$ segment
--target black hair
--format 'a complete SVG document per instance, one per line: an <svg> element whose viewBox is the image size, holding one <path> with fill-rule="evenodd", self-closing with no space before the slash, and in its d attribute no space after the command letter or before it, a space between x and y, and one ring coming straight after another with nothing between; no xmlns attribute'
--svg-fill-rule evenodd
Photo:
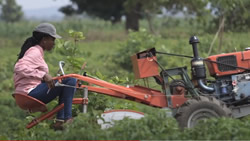
<svg viewBox="0 0 250 141"><path fill-rule="evenodd" d="M45 33L39 32L34 31L32 35L32 37L27 38L21 48L21 50L19 54L18 53L18 57L17 61L22 58L27 50L32 47L39 44L41 40L45 37L49 37L50 35Z"/></svg>

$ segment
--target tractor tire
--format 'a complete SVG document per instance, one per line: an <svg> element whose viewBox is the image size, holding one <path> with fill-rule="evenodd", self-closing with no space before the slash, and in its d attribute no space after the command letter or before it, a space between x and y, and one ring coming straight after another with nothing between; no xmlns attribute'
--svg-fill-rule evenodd
<svg viewBox="0 0 250 141"><path fill-rule="evenodd" d="M175 117L181 129L182 128L191 128L195 126L200 120L211 118L226 117L231 117L232 111L228 108L224 102L220 101L213 97L198 96L198 97L191 99L186 102L178 109L176 114Z"/></svg>

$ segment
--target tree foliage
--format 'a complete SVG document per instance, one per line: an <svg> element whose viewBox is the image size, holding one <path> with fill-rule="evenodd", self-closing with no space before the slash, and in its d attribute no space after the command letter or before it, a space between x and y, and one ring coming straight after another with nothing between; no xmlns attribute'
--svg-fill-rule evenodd
<svg viewBox="0 0 250 141"><path fill-rule="evenodd" d="M250 1L248 0L191 0L187 1L179 0L169 0L165 2L164 1L163 5L167 10L168 11L174 14L180 12L184 13L185 16L189 16L194 17L199 23L205 27L206 25L208 28L208 30L214 29L218 30L217 29L221 23L223 18L225 18L225 30L238 31L245 31L245 30L250 28L249 22L250 16Z"/></svg>
<svg viewBox="0 0 250 141"><path fill-rule="evenodd" d="M0 4L2 4L2 8L1 6L2 10L1 17L4 21L9 22L15 22L21 20L21 19L23 16L23 14L21 6L17 5L16 1L14 0L2 0L4 1L0 1Z"/></svg>
<svg viewBox="0 0 250 141"><path fill-rule="evenodd" d="M139 29L139 20L142 16L144 5L150 12L149 8L156 7L155 4L159 1L164 1L162 0L157 0L153 2L148 0L147 2L143 2L143 3L139 0L108 0L104 1L100 0L71 0L72 4L73 5L68 5L61 8L60 11L67 15L71 15L75 13L81 13L85 12L89 15L95 16L106 20L110 20L113 24L120 21L122 16L125 15L126 17L126 29L130 29L138 31Z"/></svg>
<svg viewBox="0 0 250 141"><path fill-rule="evenodd" d="M225 29L232 30L243 31L250 27L249 23L250 11L250 0L190 0L186 1L180 0L153 0L155 1L147 0L142 1L138 0L108 0L104 1L100 0L71 0L73 4L61 8L61 11L67 15L70 15L74 13L81 13L85 12L90 15L95 16L106 20L110 20L113 24L120 20L123 15L127 16L126 17L126 29L132 29L138 32L139 28L139 18L146 18L151 28L151 18L157 14L162 12L162 8L166 8L169 13L173 14L180 13L184 13L184 16L191 17L195 17L194 19L199 21L200 24L207 27L217 29L223 17L225 18Z"/></svg>
<svg viewBox="0 0 250 141"><path fill-rule="evenodd" d="M214 18L212 22L214 22L219 28L219 25L222 20L222 18L225 18L225 30L238 31L245 31L245 30L250 28L249 21L250 23L250 1L248 0L212 0L210 1L211 7L211 12L214 13Z"/></svg>
<svg viewBox="0 0 250 141"><path fill-rule="evenodd" d="M123 4L125 0L104 0L106 1L98 0L72 0L70 1L74 4L72 5L68 5L61 8L60 11L67 15L71 15L75 13L81 13L85 12L89 14L90 16L94 16L103 18L105 20L109 20L113 23L120 21L121 17L124 13L124 11ZM77 6L74 6L75 5ZM75 8L76 7L78 8Z"/></svg>

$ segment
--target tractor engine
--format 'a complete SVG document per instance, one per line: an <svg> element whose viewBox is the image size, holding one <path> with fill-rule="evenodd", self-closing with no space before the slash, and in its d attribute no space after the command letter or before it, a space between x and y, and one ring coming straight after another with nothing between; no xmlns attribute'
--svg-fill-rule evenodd
<svg viewBox="0 0 250 141"><path fill-rule="evenodd" d="M209 57L205 60L209 71L210 75L216 79L216 83L214 84L215 92L217 95L218 93L220 97L230 96L229 95L236 101L244 99L250 96L250 75L249 71L250 65L250 51L246 49L246 51L224 54L211 56Z"/></svg>
<svg viewBox="0 0 250 141"><path fill-rule="evenodd" d="M197 82L198 87L202 93L206 94L210 94L227 103L240 105L246 103L250 98L250 50L243 51L217 55L211 56L205 59L201 59L198 54L197 48L197 44L199 41L197 37L194 36L190 38L190 44L192 44L194 56L191 62L192 78L194 80ZM205 62L209 71L210 75L216 79L212 81L204 79L206 78L206 74L204 62Z"/></svg>

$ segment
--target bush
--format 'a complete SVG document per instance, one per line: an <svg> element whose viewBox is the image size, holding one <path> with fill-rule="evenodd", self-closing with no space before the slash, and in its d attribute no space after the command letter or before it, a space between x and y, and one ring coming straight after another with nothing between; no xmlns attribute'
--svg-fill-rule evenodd
<svg viewBox="0 0 250 141"><path fill-rule="evenodd" d="M121 45L121 47L114 55L112 59L120 68L122 68L127 71L131 72L132 70L131 56L141 51L155 47L156 47L157 41L157 37L152 35L145 30L147 29L140 29L139 32L136 32L130 31L129 34L127 41Z"/></svg>

